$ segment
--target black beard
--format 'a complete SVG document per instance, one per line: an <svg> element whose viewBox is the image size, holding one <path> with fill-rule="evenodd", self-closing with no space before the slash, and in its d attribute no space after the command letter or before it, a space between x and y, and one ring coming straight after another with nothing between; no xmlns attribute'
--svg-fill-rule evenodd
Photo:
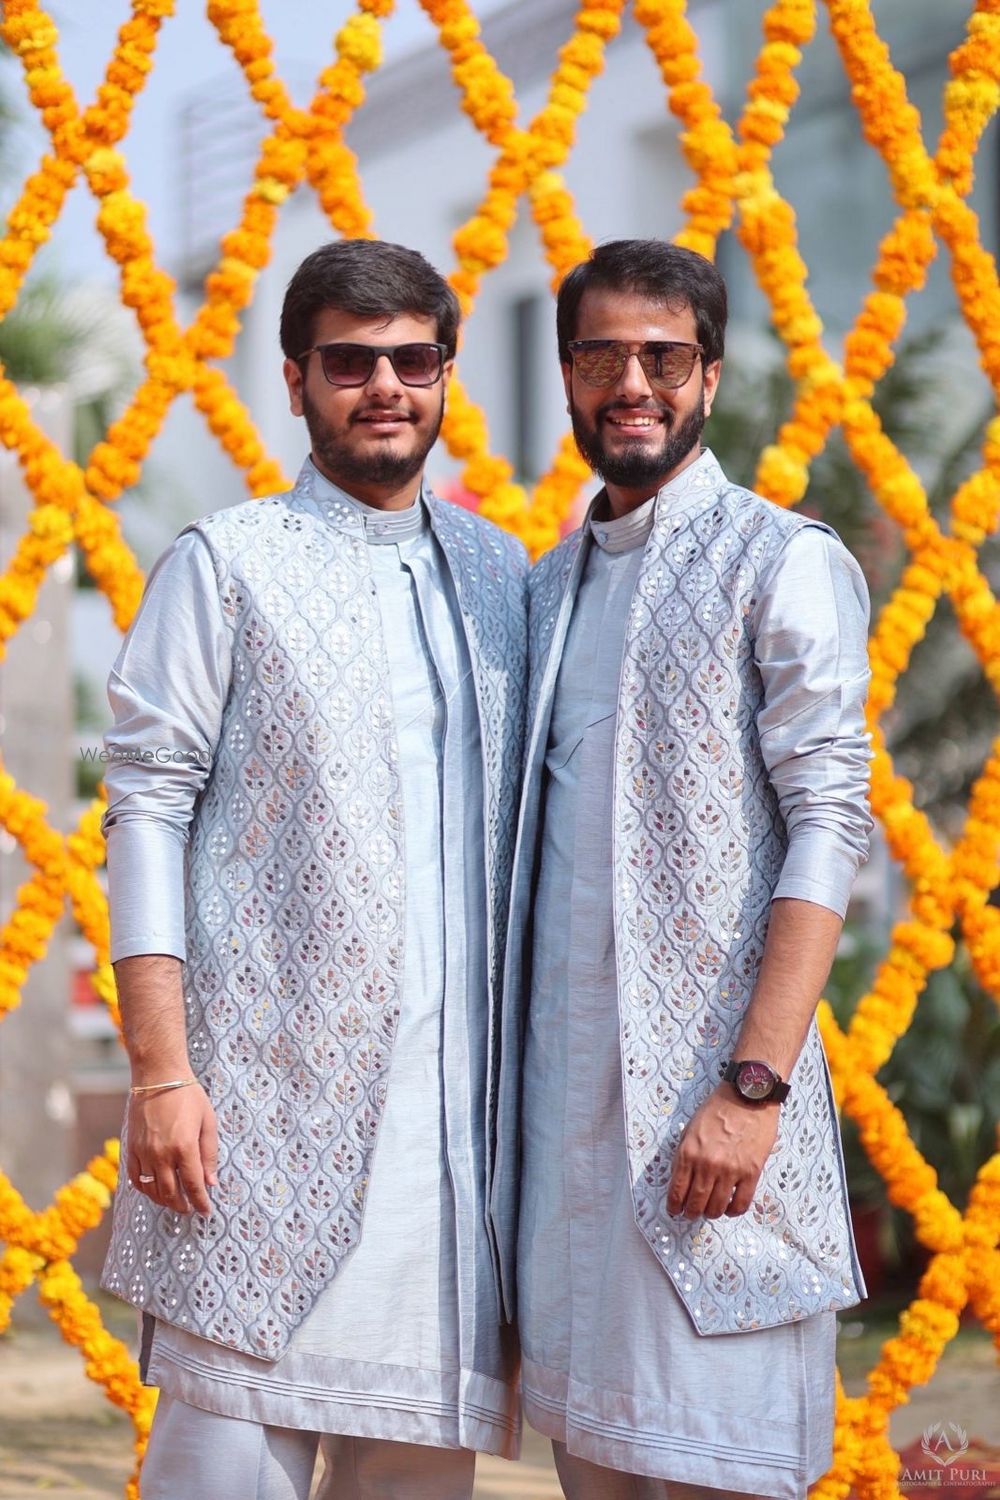
<svg viewBox="0 0 1000 1500"><path fill-rule="evenodd" d="M703 390L697 405L678 425L669 427L659 448L654 450L641 441L627 442L617 454L607 453L598 434L598 424L607 411L614 410L614 405L598 410L593 429L585 426L576 406L570 405L574 438L582 457L604 482L613 484L625 490L640 489L653 484L659 486L699 443L706 419ZM658 410L656 414L669 419L669 411Z"/></svg>
<svg viewBox="0 0 1000 1500"><path fill-rule="evenodd" d="M303 389L302 398L303 414L310 437L313 455L322 471L348 492L352 484L398 486L406 485L421 472L427 457L439 434L444 412L444 396L442 391L440 408L423 438L411 452L395 453L387 448L370 456L360 457L335 435Z"/></svg>

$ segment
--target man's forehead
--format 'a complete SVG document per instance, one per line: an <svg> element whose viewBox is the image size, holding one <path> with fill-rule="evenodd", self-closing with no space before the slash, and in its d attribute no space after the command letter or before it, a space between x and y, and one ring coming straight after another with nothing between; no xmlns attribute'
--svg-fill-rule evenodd
<svg viewBox="0 0 1000 1500"><path fill-rule="evenodd" d="M316 315L314 327L326 338L339 338L348 339L356 336L376 339L387 333L395 334L401 331L404 337L411 336L426 337L427 329L434 327L434 320L430 316L409 311L377 311L370 314L359 314L336 307L328 306L321 309Z"/></svg>
<svg viewBox="0 0 1000 1500"><path fill-rule="evenodd" d="M623 328L644 328L643 337L653 337L656 331L661 331L664 337L690 336L696 325L696 317L690 304L681 295L667 294L659 298L637 290L596 287L587 290L582 297L577 318L577 336L583 336L583 324L588 326L588 336L599 336L589 332L590 325ZM610 333L606 336L625 336Z"/></svg>

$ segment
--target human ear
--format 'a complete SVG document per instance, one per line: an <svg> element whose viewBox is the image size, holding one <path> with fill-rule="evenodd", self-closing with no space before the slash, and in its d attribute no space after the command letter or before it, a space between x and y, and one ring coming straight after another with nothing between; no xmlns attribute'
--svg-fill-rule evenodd
<svg viewBox="0 0 1000 1500"><path fill-rule="evenodd" d="M716 360L704 367L703 378L703 395L706 418L710 414L722 372L722 360Z"/></svg>
<svg viewBox="0 0 1000 1500"><path fill-rule="evenodd" d="M302 401L304 381L304 375L300 364L293 359L285 358L282 369L289 396L289 405L291 413L296 416L303 416L303 406Z"/></svg>

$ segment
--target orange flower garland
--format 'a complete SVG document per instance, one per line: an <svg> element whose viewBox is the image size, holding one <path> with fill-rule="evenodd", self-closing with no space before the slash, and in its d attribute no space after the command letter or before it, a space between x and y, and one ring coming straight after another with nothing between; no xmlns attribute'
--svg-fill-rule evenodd
<svg viewBox="0 0 1000 1500"><path fill-rule="evenodd" d="M109 1399L129 1413L135 1425L137 1459L142 1459L156 1398L155 1392L141 1386L135 1361L121 1342L108 1333L68 1259L84 1233L98 1223L108 1206L118 1173L118 1144L110 1141L103 1155L92 1159L87 1168L58 1192L54 1203L40 1214L33 1214L4 1177L0 1174L0 1237L9 1247L0 1260L0 1333L9 1320L11 1302L33 1279L38 1281L40 1298L66 1340L83 1351L87 1376L103 1386ZM137 1475L127 1491L138 1499Z"/></svg>
<svg viewBox="0 0 1000 1500"><path fill-rule="evenodd" d="M53 182L57 191L48 195L38 231L30 239L35 248L46 237L50 211L55 214L80 165L98 183L105 172L115 176L117 156L108 146L126 130L134 97L141 88L162 19L172 11L171 0L135 0L132 20L120 28L117 45L100 90L101 102L80 118L55 54L55 24L34 4L9 0L0 31L7 43L22 59L31 97L51 134L60 169L44 170L32 183ZM16 391L6 381L0 382L0 432L8 444L15 447L40 506L62 506L74 517L76 537L97 583L109 594L119 622L124 624L138 601L138 571L124 560L117 518L92 504L75 465L67 463L32 425L26 406ZM65 548L66 535L49 526L47 546L19 546L0 583L0 641L6 639L31 609L45 570ZM30 253L5 258L9 273L0 293L0 308L8 305L31 261ZM4 243L12 248L24 239L15 216ZM24 434L11 442L10 429ZM26 208L23 197L16 215Z"/></svg>
<svg viewBox="0 0 1000 1500"><path fill-rule="evenodd" d="M701 81L696 35L686 18L686 0L636 0L635 19L644 27L647 40L668 90L668 103L684 124L681 142L686 157L698 179L697 186L682 197L681 205L689 221L676 238L677 243L713 258L718 235L731 224L738 162L732 135L708 86Z"/></svg>
<svg viewBox="0 0 1000 1500"><path fill-rule="evenodd" d="M479 39L479 25L465 0L420 0L451 56L454 79L461 92L463 108L486 139L502 149L491 171L486 197L453 238L460 265L450 279L466 315L470 312L482 276L506 258L508 235L515 221L519 194L528 191L546 256L555 273L554 284L589 252L589 242L578 222L570 196L556 170L572 148L576 120L585 106L589 87L602 68L605 46L619 29L624 0L580 0L575 37L562 48L545 104L526 131L517 130L513 89ZM534 558L553 544L589 471L564 442L547 474L540 480L530 504L522 487L513 483L508 461L490 456L485 418L471 407L461 386L453 381L442 434L453 455L467 460L460 482L481 500L481 513L521 537Z"/></svg>

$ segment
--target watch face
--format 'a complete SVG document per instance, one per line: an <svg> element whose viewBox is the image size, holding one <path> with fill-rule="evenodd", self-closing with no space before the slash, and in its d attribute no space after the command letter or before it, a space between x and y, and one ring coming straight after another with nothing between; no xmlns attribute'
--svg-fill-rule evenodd
<svg viewBox="0 0 1000 1500"><path fill-rule="evenodd" d="M739 1068L737 1078L739 1092L745 1097L751 1100L760 1100L769 1097L774 1087L775 1076L769 1066L761 1062L750 1061L742 1063Z"/></svg>

